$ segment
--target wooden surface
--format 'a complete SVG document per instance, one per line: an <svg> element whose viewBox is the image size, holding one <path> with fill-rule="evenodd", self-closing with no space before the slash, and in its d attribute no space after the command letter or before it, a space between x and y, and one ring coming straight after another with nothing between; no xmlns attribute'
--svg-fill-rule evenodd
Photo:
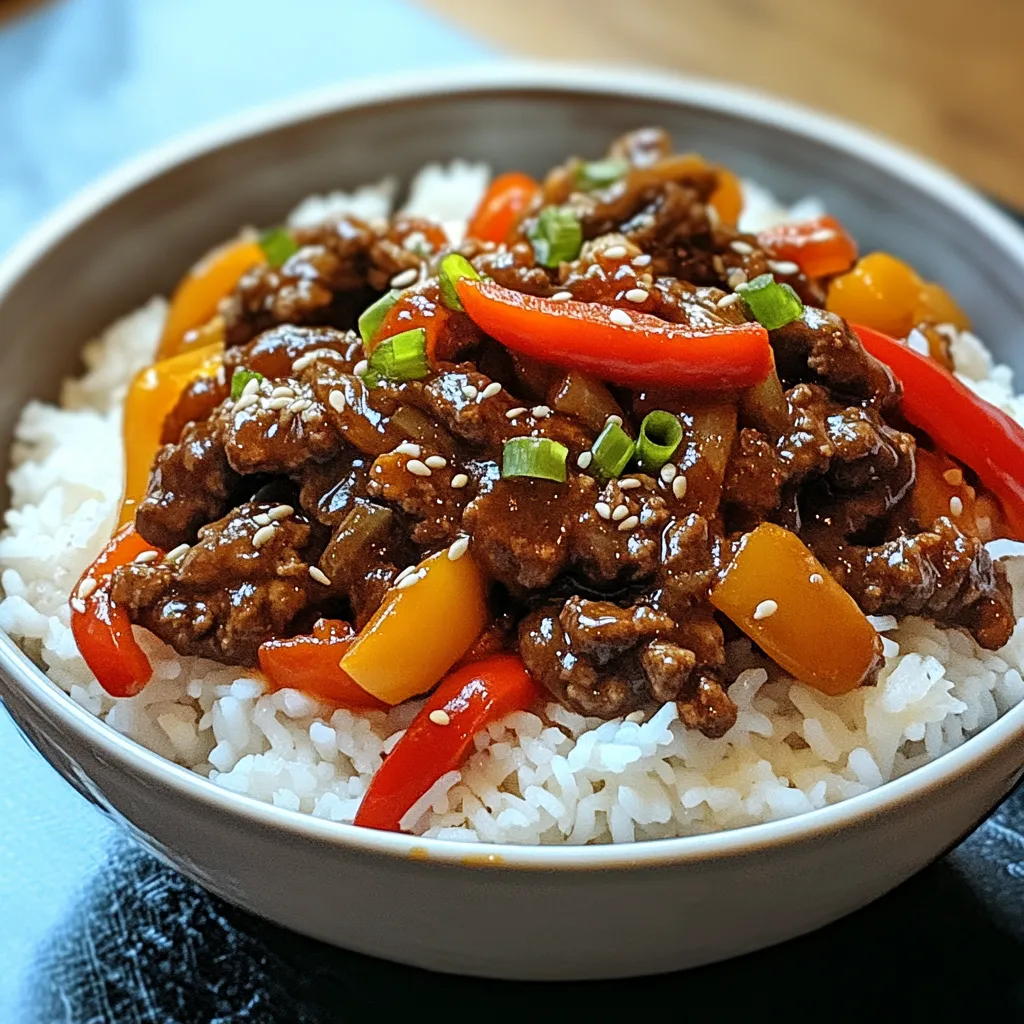
<svg viewBox="0 0 1024 1024"><path fill-rule="evenodd" d="M509 52L525 56L605 61L714 77L763 89L859 122L929 156L995 195L1024 209L1024 0L626 0L420 0L424 5Z"/></svg>

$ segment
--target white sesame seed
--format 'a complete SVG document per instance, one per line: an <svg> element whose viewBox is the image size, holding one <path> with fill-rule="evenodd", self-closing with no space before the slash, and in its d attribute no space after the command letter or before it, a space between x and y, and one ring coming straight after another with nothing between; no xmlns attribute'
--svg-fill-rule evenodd
<svg viewBox="0 0 1024 1024"><path fill-rule="evenodd" d="M963 511L963 501L957 496L950 497L949 505L950 511L953 516L960 516Z"/></svg>
<svg viewBox="0 0 1024 1024"><path fill-rule="evenodd" d="M437 709L430 712L428 716L429 720L433 723L440 726L448 726L450 723L450 716L442 709Z"/></svg>
<svg viewBox="0 0 1024 1024"><path fill-rule="evenodd" d="M524 407L516 407L507 411L505 415L510 421L521 415L525 414L528 410Z"/></svg>
<svg viewBox="0 0 1024 1024"><path fill-rule="evenodd" d="M581 452L576 461L578 467L582 470L586 470L591 465L593 457L594 456L590 450Z"/></svg>
<svg viewBox="0 0 1024 1024"><path fill-rule="evenodd" d="M617 522L626 518L629 514L628 506L624 504L618 504L613 510L611 514L611 519Z"/></svg>
<svg viewBox="0 0 1024 1024"><path fill-rule="evenodd" d="M271 393L271 398L285 397L294 398L295 394L294 389L286 385L282 385L274 388Z"/></svg>
<svg viewBox="0 0 1024 1024"><path fill-rule="evenodd" d="M462 385L461 392L467 399L472 400L476 398L479 390L472 384Z"/></svg>
<svg viewBox="0 0 1024 1024"><path fill-rule="evenodd" d="M741 296L736 293L728 293L716 302L717 308L726 308L741 300Z"/></svg>
<svg viewBox="0 0 1024 1024"><path fill-rule="evenodd" d="M649 293L645 290L641 288L632 288L625 292L624 298L629 302L642 303L646 301L649 297Z"/></svg>
<svg viewBox="0 0 1024 1024"><path fill-rule="evenodd" d="M745 272L738 268L734 268L727 274L727 282L730 288L735 289L747 282L747 276Z"/></svg>
<svg viewBox="0 0 1024 1024"><path fill-rule="evenodd" d="M716 208L709 203L705 208L705 214L709 225L713 228L717 227L720 223L720 217Z"/></svg>
<svg viewBox="0 0 1024 1024"><path fill-rule="evenodd" d="M454 541L449 548L447 557L451 561L456 561L464 555L468 550L470 539L468 536L461 536Z"/></svg>
<svg viewBox="0 0 1024 1024"><path fill-rule="evenodd" d="M549 298L553 301L566 301L572 299L572 293L568 291L558 291Z"/></svg>
<svg viewBox="0 0 1024 1024"><path fill-rule="evenodd" d="M652 257L647 254L642 254L635 257L631 260L632 265L636 267L643 267L647 266L651 263Z"/></svg>
<svg viewBox="0 0 1024 1024"><path fill-rule="evenodd" d="M953 486L960 486L963 482L963 474L961 470L955 468L946 471L943 473L943 477L946 482Z"/></svg>
<svg viewBox="0 0 1024 1024"><path fill-rule="evenodd" d="M98 584L96 580L90 577L83 579L78 589L78 597L83 600L88 599L97 588Z"/></svg>
<svg viewBox="0 0 1024 1024"><path fill-rule="evenodd" d="M248 380L244 386L240 397L255 395L259 394L260 384L260 379L257 377L253 377Z"/></svg>
<svg viewBox="0 0 1024 1024"><path fill-rule="evenodd" d="M417 572L417 566L408 566L401 571L395 578L394 582L395 586L405 579Z"/></svg>
<svg viewBox="0 0 1024 1024"><path fill-rule="evenodd" d="M267 515L271 521L279 521L293 515L295 510L294 507L288 504L281 504L269 510Z"/></svg>
<svg viewBox="0 0 1024 1024"><path fill-rule="evenodd" d="M767 266L772 272L785 275L799 272L799 265L794 262L786 260L767 260Z"/></svg>
<svg viewBox="0 0 1024 1024"><path fill-rule="evenodd" d="M174 548L166 554L165 559L168 562L176 562L183 558L190 549L190 545L183 543Z"/></svg>
<svg viewBox="0 0 1024 1024"><path fill-rule="evenodd" d="M261 548L269 542L273 537L276 531L274 525L266 525L257 530L252 539L252 546L257 549Z"/></svg>
<svg viewBox="0 0 1024 1024"><path fill-rule="evenodd" d="M594 507L597 513L602 519L609 520L611 517L611 508L609 504L605 502L597 502Z"/></svg>
<svg viewBox="0 0 1024 1024"><path fill-rule="evenodd" d="M619 532L628 532L634 529L639 523L639 519L636 515L632 515L620 521L617 528Z"/></svg>
<svg viewBox="0 0 1024 1024"><path fill-rule="evenodd" d="M735 252L742 255L749 255L754 251L751 245L741 240L737 239L730 243L730 248Z"/></svg>
<svg viewBox="0 0 1024 1024"><path fill-rule="evenodd" d="M417 280L418 272L415 268L409 268L393 276L389 284L394 288L404 288L410 286Z"/></svg>
<svg viewBox="0 0 1024 1024"><path fill-rule="evenodd" d="M771 617L777 612L778 608L777 602L771 599L766 599L758 604L755 609L753 615L753 620L762 620Z"/></svg>
<svg viewBox="0 0 1024 1024"><path fill-rule="evenodd" d="M419 445L411 442L403 442L394 449L394 454L400 454L407 455L413 458L419 458L421 455L421 449Z"/></svg>
<svg viewBox="0 0 1024 1024"><path fill-rule="evenodd" d="M362 358L353 368L353 374L358 377L365 375L368 369L368 360Z"/></svg>
<svg viewBox="0 0 1024 1024"><path fill-rule="evenodd" d="M613 415L608 416L605 422L606 428L609 424L613 424L621 426L623 422L622 417L616 414L611 414Z"/></svg>
<svg viewBox="0 0 1024 1024"><path fill-rule="evenodd" d="M531 413L535 418L542 419L550 417L553 411L546 405L539 405L532 408Z"/></svg>
<svg viewBox="0 0 1024 1024"><path fill-rule="evenodd" d="M646 719L646 713L642 710L637 710L630 713L624 717L624 722L641 723Z"/></svg>
<svg viewBox="0 0 1024 1024"><path fill-rule="evenodd" d="M300 398L291 403L288 410L295 413L300 413L310 408L313 404L311 400L304 398Z"/></svg>
<svg viewBox="0 0 1024 1024"><path fill-rule="evenodd" d="M401 578L395 585L397 589L405 589L414 585L422 578L416 573L414 572Z"/></svg>
<svg viewBox="0 0 1024 1024"><path fill-rule="evenodd" d="M809 578L809 582L813 584L818 584L824 582L824 577L819 573L812 573Z"/></svg>
<svg viewBox="0 0 1024 1024"><path fill-rule="evenodd" d="M660 479L666 484L672 483L678 472L677 467L671 463L667 463L660 469Z"/></svg>
<svg viewBox="0 0 1024 1024"><path fill-rule="evenodd" d="M298 373L306 369L314 363L319 356L318 352L314 351L306 354L293 361L292 366L293 373Z"/></svg>
<svg viewBox="0 0 1024 1024"><path fill-rule="evenodd" d="M837 235L833 230L825 228L826 229L820 229L814 232L808 237L808 241L815 242L826 242L831 240Z"/></svg>
<svg viewBox="0 0 1024 1024"><path fill-rule="evenodd" d="M673 494L677 500L682 500L687 491L687 479L685 475L680 474L675 477L672 482L672 490Z"/></svg>
<svg viewBox="0 0 1024 1024"><path fill-rule="evenodd" d="M418 459L410 459L405 466L406 470L412 474L421 477L428 477L432 475L431 469L423 462Z"/></svg>
<svg viewBox="0 0 1024 1024"><path fill-rule="evenodd" d="M502 385L498 382L493 382L489 384L480 392L478 400L483 400L496 396L502 389Z"/></svg>
<svg viewBox="0 0 1024 1024"><path fill-rule="evenodd" d="M725 271L725 265L721 255L715 254L712 258L712 265L717 275L724 275Z"/></svg>
<svg viewBox="0 0 1024 1024"><path fill-rule="evenodd" d="M452 477L450 486L455 489L462 489L468 484L469 480L468 476L464 473L459 473Z"/></svg>
<svg viewBox="0 0 1024 1024"><path fill-rule="evenodd" d="M633 322L628 313L621 309L615 308L609 314L609 319L614 323L620 326L627 327L632 326Z"/></svg>
<svg viewBox="0 0 1024 1024"><path fill-rule="evenodd" d="M142 552L135 557L134 561L139 564L147 564L156 560L159 556L159 552L152 550L148 550Z"/></svg>
<svg viewBox="0 0 1024 1024"><path fill-rule="evenodd" d="M344 394L340 390L334 389L329 392L328 401L331 407L338 412L343 412L346 406L346 399Z"/></svg>
<svg viewBox="0 0 1024 1024"><path fill-rule="evenodd" d="M627 254L627 250L625 246L621 245L612 245L604 249L602 254L607 258L612 260L624 258Z"/></svg>
<svg viewBox="0 0 1024 1024"><path fill-rule="evenodd" d="M315 581L325 586L331 586L331 581L322 570L315 566L311 565L308 570L310 577Z"/></svg>
<svg viewBox="0 0 1024 1024"><path fill-rule="evenodd" d="M431 469L444 469L447 465L447 459L438 455L431 455L425 459L425 465Z"/></svg>
<svg viewBox="0 0 1024 1024"><path fill-rule="evenodd" d="M266 409L273 411L279 411L288 407L294 399L290 397L279 397L270 399L266 404Z"/></svg>
<svg viewBox="0 0 1024 1024"><path fill-rule="evenodd" d="M239 398L235 403L233 408L236 413L259 403L259 396L254 394L247 394Z"/></svg>
<svg viewBox="0 0 1024 1024"><path fill-rule="evenodd" d="M267 526L271 524L271 519L269 515L265 513L259 513L253 516L253 522L258 526Z"/></svg>
<svg viewBox="0 0 1024 1024"><path fill-rule="evenodd" d="M86 605L84 601L76 597L69 602L73 610L81 614L86 612Z"/></svg>
<svg viewBox="0 0 1024 1024"><path fill-rule="evenodd" d="M635 489L641 487L641 481L635 478L624 478L619 481L619 486L620 490L626 490Z"/></svg>

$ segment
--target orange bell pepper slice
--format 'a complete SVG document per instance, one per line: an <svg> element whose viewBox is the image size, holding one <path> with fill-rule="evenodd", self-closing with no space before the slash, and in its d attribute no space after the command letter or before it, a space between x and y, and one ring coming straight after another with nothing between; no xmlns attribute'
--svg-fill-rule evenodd
<svg viewBox="0 0 1024 1024"><path fill-rule="evenodd" d="M772 523L764 523L743 538L737 553L711 594L711 603L741 629L778 664L797 679L831 696L846 693L867 681L881 661L881 639L860 608L796 535Z"/></svg>
<svg viewBox="0 0 1024 1024"><path fill-rule="evenodd" d="M145 495L154 459L161 445L161 436L165 418L175 406L185 386L198 377L215 375L223 363L223 345L218 343L198 349L187 351L146 368L138 373L130 386L125 402L122 428L125 458L125 482L118 526L133 520L139 503Z"/></svg>
<svg viewBox="0 0 1024 1024"><path fill-rule="evenodd" d="M416 570L418 578L414 585L393 587L376 613L359 634L341 660L341 667L360 687L388 705L396 705L433 687L469 648L483 630L488 618L485 581L471 556L466 554L452 562L446 550L427 557Z"/></svg>
<svg viewBox="0 0 1024 1024"><path fill-rule="evenodd" d="M794 261L808 277L818 277L847 272L857 259L857 245L852 237L834 217L826 216L794 223L784 223L761 231L757 236L759 245L781 259Z"/></svg>
<svg viewBox="0 0 1024 1024"><path fill-rule="evenodd" d="M522 172L512 171L498 176L492 181L469 221L467 232L468 237L500 244L508 239L522 216L541 193L541 187L534 179Z"/></svg>
<svg viewBox="0 0 1024 1024"><path fill-rule="evenodd" d="M203 327L216 315L219 303L234 289L246 272L267 262L266 254L256 240L239 238L213 250L189 271L174 292L158 350L157 359L162 360L178 355L193 344L201 345L209 339L200 331L197 339L187 339L186 335Z"/></svg>

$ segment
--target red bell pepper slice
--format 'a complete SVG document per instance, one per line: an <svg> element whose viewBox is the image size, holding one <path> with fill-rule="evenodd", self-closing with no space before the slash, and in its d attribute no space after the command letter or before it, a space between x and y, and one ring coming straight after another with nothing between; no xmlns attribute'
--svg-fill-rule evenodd
<svg viewBox="0 0 1024 1024"><path fill-rule="evenodd" d="M293 688L323 701L353 710L387 710L388 706L367 692L340 668L339 662L354 640L355 634L350 625L340 620L318 619L311 634L267 641L258 650L258 660L273 689Z"/></svg>
<svg viewBox="0 0 1024 1024"><path fill-rule="evenodd" d="M484 241L499 243L507 240L521 217L541 192L541 187L534 179L522 172L514 171L500 175L492 181L469 222L466 236Z"/></svg>
<svg viewBox="0 0 1024 1024"><path fill-rule="evenodd" d="M460 668L448 675L431 696L373 777L355 818L355 824L387 831L399 831L402 818L439 778L461 766L472 748L474 736L490 723L498 721L514 711L528 709L540 695L540 690L517 655L503 653Z"/></svg>
<svg viewBox="0 0 1024 1024"><path fill-rule="evenodd" d="M137 533L132 522L117 531L97 558L82 576L71 596L71 627L76 644L85 661L105 691L115 697L131 697L141 692L153 673L150 662L133 636L131 622L125 609L114 602L110 595L111 575L116 567L130 563L141 553L152 548Z"/></svg>
<svg viewBox="0 0 1024 1024"><path fill-rule="evenodd" d="M901 411L908 422L926 432L938 447L973 470L981 482L1000 502L1007 522L1016 537L1024 538L1024 429L1009 416L977 395L936 361L881 333L863 326L851 325L869 353L890 366L903 388Z"/></svg>
<svg viewBox="0 0 1024 1024"><path fill-rule="evenodd" d="M808 277L818 277L846 272L856 261L858 252L856 242L836 219L826 215L812 220L781 224L766 229L757 235L759 245L781 259L794 261Z"/></svg>
<svg viewBox="0 0 1024 1024"><path fill-rule="evenodd" d="M466 313L482 330L512 350L569 369L579 370L618 384L704 390L750 387L767 378L773 366L767 330L756 322L697 330L668 322L646 313L616 309L602 304L573 301L553 301L501 287L493 282L464 277L455 284Z"/></svg>

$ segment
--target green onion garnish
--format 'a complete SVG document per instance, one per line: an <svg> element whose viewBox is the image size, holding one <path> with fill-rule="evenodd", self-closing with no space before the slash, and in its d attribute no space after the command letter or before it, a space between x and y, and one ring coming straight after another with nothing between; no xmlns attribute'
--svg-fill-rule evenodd
<svg viewBox="0 0 1024 1024"><path fill-rule="evenodd" d="M264 376L258 372L240 368L236 368L231 379L231 389L230 393L232 400L236 401L240 398L247 384L253 380L260 382L264 381Z"/></svg>
<svg viewBox="0 0 1024 1024"><path fill-rule="evenodd" d="M581 163L575 169L575 178L577 186L584 191L588 191L607 187L624 177L628 173L630 165L628 160L621 158L609 158L596 161Z"/></svg>
<svg viewBox="0 0 1024 1024"><path fill-rule="evenodd" d="M592 457L591 467L600 476L606 479L611 479L620 475L634 454L635 445L619 424L613 421L606 424L591 449Z"/></svg>
<svg viewBox="0 0 1024 1024"><path fill-rule="evenodd" d="M776 283L772 274L766 273L755 278L751 281L736 288L757 321L768 330L777 329L799 318L804 309L802 301L792 287L786 283Z"/></svg>
<svg viewBox="0 0 1024 1024"><path fill-rule="evenodd" d="M466 277L479 280L480 276L467 259L458 253L450 253L442 259L439 272L439 282L442 301L447 308L461 312L465 312L456 289L457 281Z"/></svg>
<svg viewBox="0 0 1024 1024"><path fill-rule="evenodd" d="M358 329L366 350L372 344L383 323L385 318L397 301L400 294L399 289L392 289L369 306L360 316L358 320Z"/></svg>
<svg viewBox="0 0 1024 1024"><path fill-rule="evenodd" d="M297 251L299 247L292 233L284 228L279 227L268 230L259 237L259 244L272 268L277 268L281 266Z"/></svg>
<svg viewBox="0 0 1024 1024"><path fill-rule="evenodd" d="M578 219L571 209L566 207L550 206L543 209L528 233L537 261L546 267L555 268L563 262L574 260L579 254L582 243L582 229Z"/></svg>
<svg viewBox="0 0 1024 1024"><path fill-rule="evenodd" d="M528 477L559 482L566 481L566 460L569 452L565 446L548 438L528 437L517 437L506 441L503 452L502 478L519 477Z"/></svg>
<svg viewBox="0 0 1024 1024"><path fill-rule="evenodd" d="M362 378L367 387L375 387L383 381L398 382L418 380L428 376L430 371L426 353L426 331L422 328L415 328L387 338L380 342L369 357L367 369Z"/></svg>
<svg viewBox="0 0 1024 1024"><path fill-rule="evenodd" d="M649 413L642 421L637 442L635 455L638 469L648 473L654 473L667 463L681 443L684 432L677 416L665 411L657 410Z"/></svg>

